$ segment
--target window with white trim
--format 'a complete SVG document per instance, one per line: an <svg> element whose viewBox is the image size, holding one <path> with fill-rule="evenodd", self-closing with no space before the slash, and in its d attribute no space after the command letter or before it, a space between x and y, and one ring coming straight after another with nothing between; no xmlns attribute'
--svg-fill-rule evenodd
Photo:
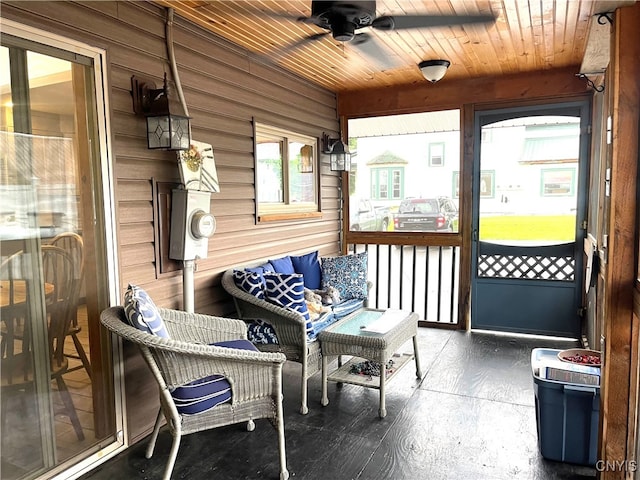
<svg viewBox="0 0 640 480"><path fill-rule="evenodd" d="M255 134L256 188L258 216L262 217L270 215L318 212L319 208L318 204L317 139L307 136L275 127L257 123L255 127Z"/></svg>
<svg viewBox="0 0 640 480"><path fill-rule="evenodd" d="M444 166L444 143L429 143L429 166Z"/></svg>

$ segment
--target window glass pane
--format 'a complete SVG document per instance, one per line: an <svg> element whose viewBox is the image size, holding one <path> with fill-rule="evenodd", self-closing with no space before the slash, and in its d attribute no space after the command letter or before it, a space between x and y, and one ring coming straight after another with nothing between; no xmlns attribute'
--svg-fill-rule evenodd
<svg viewBox="0 0 640 480"><path fill-rule="evenodd" d="M283 173L282 144L279 142L262 142L257 144L256 159L257 157L258 178L259 184L257 185L258 199L259 202L280 203L284 202Z"/></svg>
<svg viewBox="0 0 640 480"><path fill-rule="evenodd" d="M400 198L401 192L401 176L400 171L394 169L393 174L393 198L396 199Z"/></svg>
<svg viewBox="0 0 640 480"><path fill-rule="evenodd" d="M388 197L388 172L385 170L381 170L379 173L379 186L380 184L379 193L379 198L382 199L387 199Z"/></svg>
<svg viewBox="0 0 640 480"><path fill-rule="evenodd" d="M256 184L258 208L258 215L276 215L294 213L318 212L318 193L317 138L310 137L267 125L256 124Z"/></svg>
<svg viewBox="0 0 640 480"><path fill-rule="evenodd" d="M458 177L460 169L460 110L366 118L349 120L349 145L357 145L357 155L352 156L352 166L349 189L351 206L363 198L369 202L368 211L360 210L356 216L350 208L350 230L382 230L383 219L394 218L390 230L422 232L458 232L458 226ZM453 198L453 207L440 200ZM433 211L425 212L427 205L433 205ZM487 183L485 188L492 189L494 183Z"/></svg>
<svg viewBox="0 0 640 480"><path fill-rule="evenodd" d="M442 166L444 161L444 143L437 143L435 144L429 144L429 162L431 166Z"/></svg>
<svg viewBox="0 0 640 480"><path fill-rule="evenodd" d="M315 178L313 172L302 172L309 168L303 161L303 154L310 146L304 143L294 142L289 142L289 187L290 203L305 203L314 202L315 198Z"/></svg>

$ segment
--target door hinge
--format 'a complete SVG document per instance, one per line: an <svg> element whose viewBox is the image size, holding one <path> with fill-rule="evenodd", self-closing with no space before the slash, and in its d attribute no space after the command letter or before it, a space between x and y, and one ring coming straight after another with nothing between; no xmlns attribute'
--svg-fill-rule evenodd
<svg viewBox="0 0 640 480"><path fill-rule="evenodd" d="M584 317L586 313L586 309L585 307L581 307L577 309L577 313L579 315L577 316Z"/></svg>
<svg viewBox="0 0 640 480"><path fill-rule="evenodd" d="M582 230L585 230L586 231L588 226L588 222L585 220L583 220L581 226Z"/></svg>
<svg viewBox="0 0 640 480"><path fill-rule="evenodd" d="M590 135L592 132L592 127L589 123L586 128L587 132L586 133Z"/></svg>

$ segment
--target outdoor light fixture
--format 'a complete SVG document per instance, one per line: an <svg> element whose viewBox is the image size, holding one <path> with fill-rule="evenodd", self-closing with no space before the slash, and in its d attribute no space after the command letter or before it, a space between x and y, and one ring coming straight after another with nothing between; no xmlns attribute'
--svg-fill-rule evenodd
<svg viewBox="0 0 640 480"><path fill-rule="evenodd" d="M330 169L333 171L350 171L351 163L351 155L340 138L335 139L331 138L326 134L323 134L322 143L323 153L330 155Z"/></svg>
<svg viewBox="0 0 640 480"><path fill-rule="evenodd" d="M188 150L190 146L190 116L171 114L167 86L166 71L162 89L157 89L154 82L132 76L132 90L134 110L137 114L144 114L146 118L148 146L149 149L180 150Z"/></svg>
<svg viewBox="0 0 640 480"><path fill-rule="evenodd" d="M426 60L419 63L419 67L423 75L426 79L432 83L435 83L444 77L449 66L450 66L450 62L447 60L438 59L440 60Z"/></svg>

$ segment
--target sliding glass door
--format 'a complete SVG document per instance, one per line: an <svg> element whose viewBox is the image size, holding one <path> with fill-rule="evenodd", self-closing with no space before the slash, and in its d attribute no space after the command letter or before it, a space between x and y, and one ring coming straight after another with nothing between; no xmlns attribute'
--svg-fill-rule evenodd
<svg viewBox="0 0 640 480"><path fill-rule="evenodd" d="M0 397L2 479L34 478L78 462L116 439L116 427L112 370L108 361L109 341L99 328L99 311L108 304L103 205L93 59L3 33L0 42L0 297L1 390Z"/></svg>

